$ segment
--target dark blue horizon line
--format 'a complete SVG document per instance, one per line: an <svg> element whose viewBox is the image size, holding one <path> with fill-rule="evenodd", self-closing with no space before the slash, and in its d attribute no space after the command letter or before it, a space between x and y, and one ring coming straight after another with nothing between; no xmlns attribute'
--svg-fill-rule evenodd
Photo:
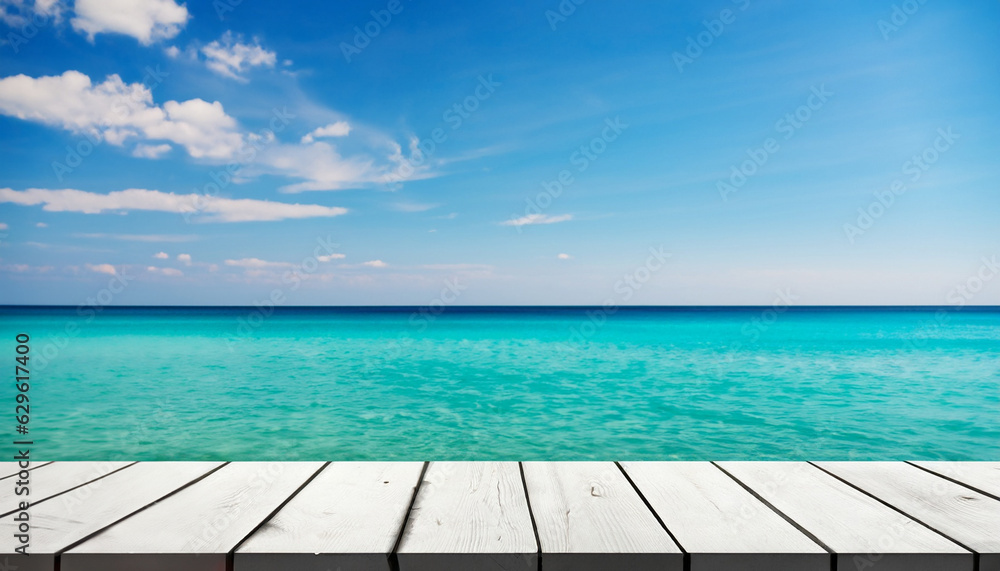
<svg viewBox="0 0 1000 571"><path fill-rule="evenodd" d="M433 309L437 312L472 312L476 311L495 312L526 311L572 311L605 309L604 305L458 305L446 306L408 305L282 305L278 306L266 306L268 310L280 311L295 310L312 310L393 312L416 311ZM131 310L256 310L259 306L249 305L115 305L97 306L85 304L75 305L36 305L0 304L0 310L17 309L73 309L86 308L100 311ZM964 306L942 305L797 305L780 307L780 311L827 310L936 311L983 310L1000 310L1000 305L968 305ZM718 311L741 310L764 310L774 308L774 305L617 305L606 308L617 311Z"/></svg>

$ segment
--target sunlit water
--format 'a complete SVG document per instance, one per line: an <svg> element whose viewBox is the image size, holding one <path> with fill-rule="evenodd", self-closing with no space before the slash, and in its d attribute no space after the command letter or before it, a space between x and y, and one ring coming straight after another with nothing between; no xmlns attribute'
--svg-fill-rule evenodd
<svg viewBox="0 0 1000 571"><path fill-rule="evenodd" d="M943 312L860 309L768 311L762 308L715 310L621 310L609 315L582 309L451 310L439 316L407 310L280 309L267 317L250 308L162 309L107 308L93 317L76 309L7 308L0 309L1 346L13 362L16 333L31 335L31 434L36 459L252 460L597 459L929 459L1000 460L1000 311L976 309ZM13 398L3 398L10 410L7 430L13 433Z"/></svg>

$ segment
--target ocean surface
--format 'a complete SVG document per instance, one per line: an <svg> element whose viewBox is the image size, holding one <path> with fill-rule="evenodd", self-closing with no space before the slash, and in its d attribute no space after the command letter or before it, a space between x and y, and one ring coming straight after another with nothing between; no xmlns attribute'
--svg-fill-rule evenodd
<svg viewBox="0 0 1000 571"><path fill-rule="evenodd" d="M153 460L491 460L670 460L779 459L882 460L919 459L1000 460L1000 309L800 308L633 308L608 311L597 308L392 308L78 308L1 307L0 348L14 361L17 333L30 335L30 435L35 459L92 460L130 459ZM14 437L14 391L7 381L3 401L9 409L6 430Z"/></svg>

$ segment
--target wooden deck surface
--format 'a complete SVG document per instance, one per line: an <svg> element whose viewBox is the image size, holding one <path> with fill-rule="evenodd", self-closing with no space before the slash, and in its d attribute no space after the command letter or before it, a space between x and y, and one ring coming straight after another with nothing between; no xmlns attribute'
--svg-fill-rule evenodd
<svg viewBox="0 0 1000 571"><path fill-rule="evenodd" d="M875 571L1000 571L1000 462L430 462L369 463L55 462L31 466L29 497L15 495L18 466L0 463L0 569L55 571L189 570L194 571L369 571L566 570L817 571L871 569ZM29 557L15 553L19 501L30 500Z"/></svg>

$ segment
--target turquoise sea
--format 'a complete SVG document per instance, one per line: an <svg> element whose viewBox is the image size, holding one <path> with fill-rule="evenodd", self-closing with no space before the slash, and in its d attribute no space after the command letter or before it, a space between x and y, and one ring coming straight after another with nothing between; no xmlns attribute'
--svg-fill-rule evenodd
<svg viewBox="0 0 1000 571"><path fill-rule="evenodd" d="M35 459L251 460L600 459L819 459L856 460L921 459L1000 460L1000 308L627 308L448 308L235 308L4 307L0 309L0 346L13 362L17 333L30 335L30 431ZM8 428L13 436L14 392L7 388Z"/></svg>

